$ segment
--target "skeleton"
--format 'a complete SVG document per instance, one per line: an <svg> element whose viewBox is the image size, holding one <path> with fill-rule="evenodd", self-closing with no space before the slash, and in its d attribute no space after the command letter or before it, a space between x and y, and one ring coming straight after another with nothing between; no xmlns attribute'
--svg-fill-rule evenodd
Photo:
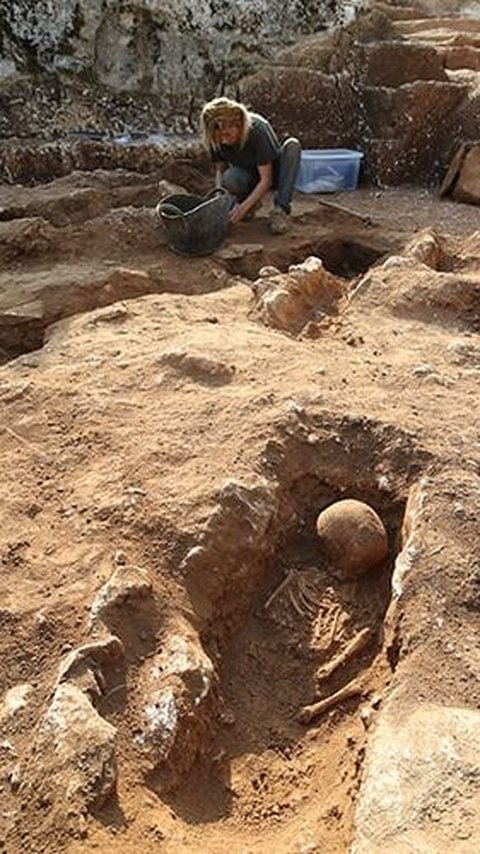
<svg viewBox="0 0 480 854"><path fill-rule="evenodd" d="M353 679L337 691L318 701L300 709L298 720L304 724L308 724L328 710L340 703L365 692L366 688L365 675ZM373 637L373 630L367 626L355 635L341 652L325 664L316 672L315 677L318 683L324 682L337 670L364 650Z"/></svg>
<svg viewBox="0 0 480 854"><path fill-rule="evenodd" d="M326 680L340 667L356 656L367 646L371 639L373 634L370 627L366 627L356 634L347 644L341 653L335 656L318 670L315 677L318 684Z"/></svg>
<svg viewBox="0 0 480 854"><path fill-rule="evenodd" d="M263 606L264 611L268 611L271 606L280 594L285 592L288 600L294 609L302 618L306 617L312 619L318 614L319 610L324 611L329 611L329 606L323 605L320 601L320 593L309 579L304 571L291 568L287 573L285 577L277 588L272 593Z"/></svg>
<svg viewBox="0 0 480 854"><path fill-rule="evenodd" d="M324 649L329 650L342 636L342 624L344 620L344 612L340 604L321 601L322 593L306 571L290 568L282 581L269 597L262 608L267 612L280 595L302 619L313 620L313 639L318 642L322 634L327 638ZM346 643L342 651L334 656L317 670L315 677L317 689L339 669L353 660L366 648L373 638L374 630L370 627L365 627ZM366 691L366 679L363 675L352 680L342 688L322 699L318 699L318 693L314 702L300 709L298 720L302 723L307 724L334 706Z"/></svg>
<svg viewBox="0 0 480 854"><path fill-rule="evenodd" d="M319 701L303 707L300 711L298 716L299 722L307 724L320 715L334 706L343 701L359 694L363 694L366 688L365 677L361 676L348 683L342 688ZM370 627L366 627L356 634L348 643L341 653L334 657L316 672L317 684L325 681L340 667L346 664L366 647L372 638L373 633Z"/></svg>

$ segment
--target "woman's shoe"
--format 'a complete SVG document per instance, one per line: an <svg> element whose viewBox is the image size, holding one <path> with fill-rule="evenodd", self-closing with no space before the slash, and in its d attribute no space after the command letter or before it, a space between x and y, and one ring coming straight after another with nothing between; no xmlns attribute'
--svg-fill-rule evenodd
<svg viewBox="0 0 480 854"><path fill-rule="evenodd" d="M271 234L285 234L290 228L289 216L283 208L275 206L270 213L270 221L269 226Z"/></svg>

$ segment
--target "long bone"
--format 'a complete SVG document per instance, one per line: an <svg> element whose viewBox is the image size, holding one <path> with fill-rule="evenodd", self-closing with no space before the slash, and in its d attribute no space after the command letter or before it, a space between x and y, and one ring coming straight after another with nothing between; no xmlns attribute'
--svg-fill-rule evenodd
<svg viewBox="0 0 480 854"><path fill-rule="evenodd" d="M300 711L298 715L298 719L300 723L307 724L337 704L360 694L363 694L365 690L364 678L360 677L353 680L345 686L336 692L313 704L304 706Z"/></svg>
<svg viewBox="0 0 480 854"><path fill-rule="evenodd" d="M317 683L320 683L328 679L337 669L345 664L363 650L368 644L373 634L371 627L366 627L359 632L349 641L343 650L324 665L320 667L315 676Z"/></svg>

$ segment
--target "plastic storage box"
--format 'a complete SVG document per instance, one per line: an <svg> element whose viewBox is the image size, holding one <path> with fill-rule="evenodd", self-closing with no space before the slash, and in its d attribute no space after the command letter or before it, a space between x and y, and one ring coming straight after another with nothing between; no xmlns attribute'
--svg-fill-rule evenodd
<svg viewBox="0 0 480 854"><path fill-rule="evenodd" d="M364 154L355 150L343 149L308 149L301 152L300 167L295 188L303 193L316 193L355 190L357 186L361 162Z"/></svg>

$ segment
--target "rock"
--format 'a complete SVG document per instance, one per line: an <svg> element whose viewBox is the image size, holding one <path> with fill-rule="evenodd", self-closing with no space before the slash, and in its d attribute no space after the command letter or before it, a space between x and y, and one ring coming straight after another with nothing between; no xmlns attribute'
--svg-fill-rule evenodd
<svg viewBox="0 0 480 854"><path fill-rule="evenodd" d="M222 362L189 350L176 350L162 353L156 360L158 364L168 366L181 374L185 375L198 382L208 385L222 385L231 382L235 375L235 366L226 364Z"/></svg>
<svg viewBox="0 0 480 854"><path fill-rule="evenodd" d="M411 256L427 266L435 270L441 269L445 258L445 256L440 238L430 230L427 229L414 235L412 239L406 244L405 251L407 256Z"/></svg>
<svg viewBox="0 0 480 854"><path fill-rule="evenodd" d="M269 117L280 134L296 134L305 148L358 147L364 152L363 176L381 185L394 185L410 181L428 183L438 179L440 161L450 156L452 135L456 137L461 114L463 137L474 139L478 138L478 105L466 106L468 88L474 93L474 85L466 81L449 79L434 46L401 39L392 31L389 8L386 15L374 10L360 15L350 27L341 32L317 35L280 52L269 65L242 80L240 86L243 98Z"/></svg>
<svg viewBox="0 0 480 854"><path fill-rule="evenodd" d="M27 705L29 696L33 689L32 685L26 683L17 685L7 690L0 705L0 722L14 716L16 713Z"/></svg>
<svg viewBox="0 0 480 854"><path fill-rule="evenodd" d="M109 89L121 93L124 101L131 92L134 100L144 102L139 93L153 94L160 102L160 114L174 112L184 120L177 124L177 132L186 132L192 125L192 101L195 108L209 94L229 86L272 52L280 44L288 44L299 34L315 31L342 20L345 6L351 15L361 0L337 1L333 8L300 0L291 8L278 0L258 0L253 8L249 0L227 0L220 6L211 0L200 5L192 0L147 2L143 0L127 5L104 6L99 0L83 0L66 6L59 15L56 6L49 3L39 5L31 0L15 1L6 6L2 47L4 75L8 69L27 70L32 64L51 73L53 69L65 70L71 77L75 72L98 82L104 91ZM52 94L58 104L62 97L62 86L58 83Z"/></svg>
<svg viewBox="0 0 480 854"><path fill-rule="evenodd" d="M241 82L241 95L244 102L255 104L255 109L268 117L279 135L294 135L299 138L304 148L339 147L339 140L354 140L356 136L356 98L347 75L330 75L312 68L296 67L268 66Z"/></svg>
<svg viewBox="0 0 480 854"><path fill-rule="evenodd" d="M382 521L374 510L368 504L354 499L346 499L334 503L319 514L316 526L318 535L329 560L329 568L332 573L343 580L357 577L378 565L388 556L388 537Z"/></svg>
<svg viewBox="0 0 480 854"><path fill-rule="evenodd" d="M139 687L143 702L139 711L140 719L136 732L135 740L149 760L151 768L158 768L162 774L163 784L168 788L174 786L189 769L197 757L206 747L208 734L215 716L215 690L217 679L212 662L205 652L193 627L186 620L180 619L168 628L161 652L146 662L140 674Z"/></svg>
<svg viewBox="0 0 480 854"><path fill-rule="evenodd" d="M396 854L407 851L453 851L464 854L478 850L480 843L480 790L478 786L478 759L480 748L480 713L474 709L425 705L411 709L394 700L380 718L370 742L357 804L355 825L356 831L353 848L356 854L379 854L386 851Z"/></svg>
<svg viewBox="0 0 480 854"><path fill-rule="evenodd" d="M443 60L445 68L452 70L469 68L475 71L480 71L480 52L477 47L465 45L456 46L451 44L449 47L437 48L437 53Z"/></svg>
<svg viewBox="0 0 480 854"><path fill-rule="evenodd" d="M95 701L105 692L108 671L124 656L124 647L119 638L114 635L109 635L103 639L86 644L69 652L60 665L56 684L57 688L64 682L74 683L79 687Z"/></svg>
<svg viewBox="0 0 480 854"><path fill-rule="evenodd" d="M57 231L44 219L40 217L0 222L0 262L7 263L19 258L32 257L40 255L46 252L54 252L58 238Z"/></svg>
<svg viewBox="0 0 480 854"><path fill-rule="evenodd" d="M163 179L158 183L159 200L161 200L167 196L172 195L178 195L187 194L188 191L182 186L173 183L167 180Z"/></svg>
<svg viewBox="0 0 480 854"><path fill-rule="evenodd" d="M264 247L261 243L244 243L242 244L230 243L216 251L214 257L220 259L228 271L233 275L237 275L242 276L248 279L253 279L257 274L259 267L263 263Z"/></svg>
<svg viewBox="0 0 480 854"><path fill-rule="evenodd" d="M480 145L476 145L466 154L461 167L458 179L453 192L453 196L457 201L475 204L480 204Z"/></svg>
<svg viewBox="0 0 480 854"><path fill-rule="evenodd" d="M280 274L280 270L273 266L264 266L259 270L258 274L258 278L267 278L267 279Z"/></svg>
<svg viewBox="0 0 480 854"><path fill-rule="evenodd" d="M116 729L98 714L83 691L74 685L65 683L58 686L48 709L37 730L32 751L23 765L20 790L23 795L28 793L35 802L52 803L63 803L66 811L73 811L78 814L87 809L101 806L116 788L117 773L115 751Z"/></svg>
<svg viewBox="0 0 480 854"><path fill-rule="evenodd" d="M454 364L461 365L470 365L476 368L480 368L480 346L468 340L456 339L448 345L447 350L449 357Z"/></svg>
<svg viewBox="0 0 480 854"><path fill-rule="evenodd" d="M358 54L359 77L365 85L393 88L422 79L427 80L448 80L447 76L443 67L442 60L435 48L430 46L410 42L386 40L359 45Z"/></svg>
<svg viewBox="0 0 480 854"><path fill-rule="evenodd" d="M412 367L411 372L413 376L420 377L427 377L432 375L438 373L436 368L428 363L423 363Z"/></svg>
<svg viewBox="0 0 480 854"><path fill-rule="evenodd" d="M259 315L265 324L297 334L307 324L323 313L336 314L345 292L343 284L325 269L320 258L311 255L301 264L289 266L288 273L280 273L273 268L263 268L252 286L256 302L255 312Z"/></svg>
<svg viewBox="0 0 480 854"><path fill-rule="evenodd" d="M230 632L243 625L242 615L249 606L263 574L266 561L272 552L272 540L268 533L270 526L274 524L279 510L278 490L275 484L260 477L248 482L230 480L223 486L217 497L218 504L210 515L197 545L188 552L181 565L189 593L202 615L203 620L213 619L210 631L219 630L221 635L224 630L222 626L228 623ZM214 618L217 613L222 613L223 621ZM235 588L235 596L231 597L231 589Z"/></svg>
<svg viewBox="0 0 480 854"><path fill-rule="evenodd" d="M439 177L439 152L450 152L452 136L456 136L456 113L466 98L467 87L456 82L432 80L419 80L394 88L364 86L362 93L362 103L368 127L363 134L365 141L362 149L365 154L364 175L381 186L392 186L407 182L424 183L437 181Z"/></svg>
<svg viewBox="0 0 480 854"><path fill-rule="evenodd" d="M139 567L123 565L119 565L111 577L98 592L91 606L89 620L91 626L95 621L104 619L110 611L127 602L131 603L144 600L152 595L152 583L147 571Z"/></svg>

